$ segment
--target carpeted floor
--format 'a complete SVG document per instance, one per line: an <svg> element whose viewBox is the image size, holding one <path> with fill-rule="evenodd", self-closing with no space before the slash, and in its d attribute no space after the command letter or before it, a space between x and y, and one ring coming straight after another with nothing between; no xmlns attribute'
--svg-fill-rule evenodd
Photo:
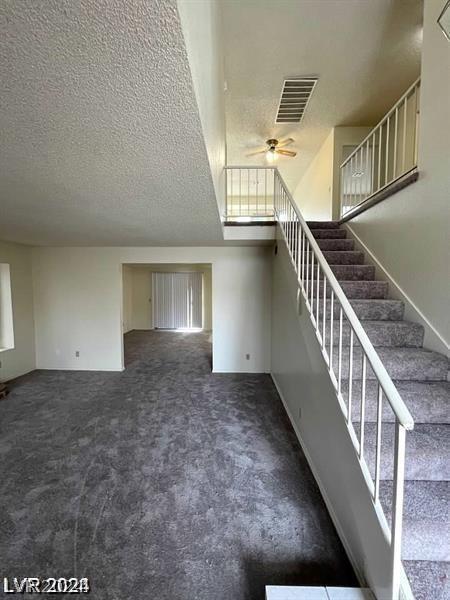
<svg viewBox="0 0 450 600"><path fill-rule="evenodd" d="M265 584L358 585L269 375L211 375L211 350L206 333L132 332L125 336L126 369L123 373L36 371L13 382L8 398L0 403L0 529L0 577L89 577L92 589L89 597L98 600L263 600Z"/></svg>

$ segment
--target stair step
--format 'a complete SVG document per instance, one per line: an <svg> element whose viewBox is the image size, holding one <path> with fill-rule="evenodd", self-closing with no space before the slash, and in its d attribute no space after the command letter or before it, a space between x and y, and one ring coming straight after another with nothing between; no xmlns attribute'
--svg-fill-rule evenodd
<svg viewBox="0 0 450 600"><path fill-rule="evenodd" d="M388 292L388 283L384 281L338 281L344 293L349 300L358 299L385 299ZM323 281L319 281L319 296L322 297L323 293ZM331 290L329 285L327 285L327 297L331 297ZM317 282L314 279L314 288Z"/></svg>
<svg viewBox="0 0 450 600"><path fill-rule="evenodd" d="M405 321L372 321L366 320L361 323L369 338L374 347L422 347L424 335L424 329L422 325L413 322ZM342 330L342 342L343 346L349 346L350 342L350 328L347 322L344 322ZM339 331L340 325L338 320L335 320L333 326L333 341L336 347L339 342ZM329 340L329 329L330 323L328 320L325 334ZM358 343L354 336L354 345ZM334 359L337 360L337 350Z"/></svg>
<svg viewBox="0 0 450 600"><path fill-rule="evenodd" d="M450 562L424 561L409 561L405 560L403 564L410 583L415 600L449 600L450 571Z"/></svg>
<svg viewBox="0 0 450 600"><path fill-rule="evenodd" d="M339 221L307 221L307 224L310 229L339 229L340 225Z"/></svg>
<svg viewBox="0 0 450 600"><path fill-rule="evenodd" d="M350 239L328 239L318 239L316 240L319 247L322 251L327 250L332 251L336 251L340 250L345 251L349 251L353 250L354 246L354 240Z"/></svg>
<svg viewBox="0 0 450 600"><path fill-rule="evenodd" d="M376 351L392 379L416 381L446 381L448 370L448 360L444 355L421 348L393 348L379 347ZM356 347L353 351L353 379L361 379L361 348ZM343 352L342 365L342 378L347 380L349 360L348 352ZM372 370L368 364L367 369L367 378L371 380L375 378Z"/></svg>
<svg viewBox="0 0 450 600"><path fill-rule="evenodd" d="M388 283L384 281L340 281L340 285L348 299L385 299L388 292Z"/></svg>
<svg viewBox="0 0 450 600"><path fill-rule="evenodd" d="M423 423L431 423L450 424L450 383L446 381L438 382L394 381L395 386L412 415L416 424ZM372 380L366 382L366 397L365 418L366 422L376 422L377 416L377 404L378 382ZM352 412L352 420L356 422L360 417L361 380L354 380L352 391L353 398L358 399L353 405ZM382 418L383 422L395 422L394 414L388 402L384 398ZM342 394L346 400L348 396L348 379L341 382Z"/></svg>
<svg viewBox="0 0 450 600"><path fill-rule="evenodd" d="M330 251L325 249L323 252L325 258L330 265L359 265L363 264L364 260L364 253L359 251L336 250Z"/></svg>
<svg viewBox="0 0 450 600"><path fill-rule="evenodd" d="M450 537L441 533L450 531L450 516L448 508L450 504L450 485L448 481L406 481L404 491L402 559L409 560L450 561ZM392 509L392 482L382 481L380 487L380 501L383 507L385 514L390 522Z"/></svg>
<svg viewBox="0 0 450 600"><path fill-rule="evenodd" d="M398 321L403 319L404 311L404 304L401 300L381 299L356 299L351 301L352 306L360 320L383 321ZM334 310L335 316L338 316L339 310L339 305L337 304Z"/></svg>
<svg viewBox="0 0 450 600"><path fill-rule="evenodd" d="M330 265L331 269L339 281L371 281L375 279L375 267L372 265Z"/></svg>
<svg viewBox="0 0 450 600"><path fill-rule="evenodd" d="M406 436L405 480L450 481L450 426L441 424L417 424L413 431L408 432ZM395 424L386 422L382 427L382 434L380 472L380 480L393 480L394 434ZM365 423L364 457L373 478L374 477L376 429L376 423ZM354 426L358 439L360 426L357 422Z"/></svg>
<svg viewBox="0 0 450 600"><path fill-rule="evenodd" d="M329 229L323 228L325 229L312 229L311 231L313 235L316 239L345 239L347 234L346 230L340 229Z"/></svg>
<svg viewBox="0 0 450 600"><path fill-rule="evenodd" d="M381 299L351 299L350 302L359 320L363 321L402 321L404 313L404 304L401 300ZM333 312L335 320L339 318L340 306L339 302L335 300L333 306ZM330 302L327 302L326 310L327 318L330 319ZM319 312L321 321L322 321L323 307L321 304Z"/></svg>

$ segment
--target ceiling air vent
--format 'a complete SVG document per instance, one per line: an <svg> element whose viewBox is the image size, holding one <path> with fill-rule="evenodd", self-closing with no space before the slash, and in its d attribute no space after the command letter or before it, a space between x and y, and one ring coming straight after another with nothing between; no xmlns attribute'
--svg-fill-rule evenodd
<svg viewBox="0 0 450 600"><path fill-rule="evenodd" d="M308 77L310 78L302 78L288 79L284 80L280 101L276 118L276 123L297 123L301 122L303 115L305 111L311 95L317 82L317 78Z"/></svg>

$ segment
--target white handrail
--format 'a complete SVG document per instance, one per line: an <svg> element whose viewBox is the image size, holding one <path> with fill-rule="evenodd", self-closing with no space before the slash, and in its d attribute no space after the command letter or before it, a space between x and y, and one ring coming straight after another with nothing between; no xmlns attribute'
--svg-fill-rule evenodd
<svg viewBox="0 0 450 600"><path fill-rule="evenodd" d="M276 174L283 188L307 238L319 262L321 268L332 288L336 297L339 301L345 315L358 339L379 382L394 413L397 417L400 423L408 430L412 430L414 426L414 421L410 412L402 399L368 337L359 320L355 312L325 258L315 239L297 207L293 198L286 186L279 172L278 168L275 167Z"/></svg>
<svg viewBox="0 0 450 600"><path fill-rule="evenodd" d="M401 561L401 548L403 513L404 472L406 443L405 431L413 429L414 421L368 337L308 226L297 207L277 168L275 174L275 215L282 231L293 266L298 276L298 281L326 363L329 369L329 374L337 395L338 401L345 418L349 434L358 456L362 472L374 501L374 509L380 517L380 523L390 545L391 561L390 600L399 600L402 568ZM381 472L381 435L383 415L383 392L395 416L395 446L393 450L393 485L391 526L389 526L379 499ZM364 455L366 390L367 367L369 363L378 384L375 453L375 467L373 480ZM354 350L355 336L361 347L361 395L360 399L359 440L356 434L352 420L352 398ZM343 315L350 325L347 406L342 394L342 355ZM333 333L335 300L339 305L338 375L337 379L333 369ZM330 292L329 353L326 337L328 287ZM322 329L319 321L322 301ZM322 300L319 292L322 283Z"/></svg>
<svg viewBox="0 0 450 600"><path fill-rule="evenodd" d="M401 549L406 431L414 428L413 418L398 392L331 268L325 258L316 240L296 205L277 167L254 167L260 169L265 169L273 175L273 206L275 219L278 223L288 250L288 254L297 275L299 287L302 294L319 343L338 402L344 416L349 434L358 456L362 472L374 502L374 508L390 548L391 562L390 600L399 600L400 581L402 572L401 559ZM390 527L379 499L381 472L381 449L384 397L394 414L395 442L393 449L393 478L392 517ZM376 430L374 470L372 475L365 458L366 383L369 367L372 371L376 384ZM352 408L355 404L353 385L355 379L361 382L360 399L359 436L357 436L352 419ZM345 358L343 354L344 318L349 327L349 347L347 372L344 368ZM354 363L356 354L353 347L359 343L361 353L361 373L355 375ZM241 168L247 171L253 167L230 167L226 171L238 180ZM346 379L348 386L345 400L342 385ZM334 310L338 308L338 318L335 323ZM338 325L336 336L334 330L334 325Z"/></svg>
<svg viewBox="0 0 450 600"><path fill-rule="evenodd" d="M353 152L344 160L340 166L340 168L344 167L350 160L358 151L369 139L373 134L374 130L379 129L395 111L400 105L420 83L420 77L413 82L413 83L388 112L373 128L370 133L366 136Z"/></svg>
<svg viewBox="0 0 450 600"><path fill-rule="evenodd" d="M340 205L341 218L348 217L361 211L361 206L373 198L389 186L410 174L414 174L417 170L418 132L419 126L418 117L420 110L420 77L412 84L380 121L342 163L340 167L341 192Z"/></svg>

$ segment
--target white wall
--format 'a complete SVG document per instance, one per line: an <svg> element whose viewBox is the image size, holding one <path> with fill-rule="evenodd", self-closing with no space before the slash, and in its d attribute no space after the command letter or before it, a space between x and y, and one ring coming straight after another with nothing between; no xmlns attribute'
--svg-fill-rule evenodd
<svg viewBox="0 0 450 600"><path fill-rule="evenodd" d="M343 146L353 145L357 146L370 131L370 127L344 127L339 126L332 129L295 189L294 197L304 217L308 220L330 220L339 218L340 188L340 166L343 161Z"/></svg>
<svg viewBox="0 0 450 600"><path fill-rule="evenodd" d="M123 291L122 308L122 319L123 333L126 333L134 328L133 317L134 308L133 305L133 273L131 268L124 265L123 268L123 286L122 293Z"/></svg>
<svg viewBox="0 0 450 600"><path fill-rule="evenodd" d="M31 371L35 368L35 346L32 279L31 266L31 247L5 242L0 242L0 263L10 264L11 288L11 293L13 312L14 348L0 352L1 367L0 372L0 380L5 381Z"/></svg>
<svg viewBox="0 0 450 600"><path fill-rule="evenodd" d="M294 197L304 217L309 220L331 220L332 203L333 163L334 141L334 134L332 129L325 141L307 169L296 188L294 193Z"/></svg>
<svg viewBox="0 0 450 600"><path fill-rule="evenodd" d="M203 325L204 329L208 331L212 330L212 269L208 269L203 272Z"/></svg>
<svg viewBox="0 0 450 600"><path fill-rule="evenodd" d="M450 341L450 321L448 317L449 293L449 274L448 261L450 174L449 164L450 150L450 60L449 43L444 37L436 22L443 5L442 0L426 0L425 4L422 68L421 104L418 158L419 176L418 182L391 196L350 221L349 225L366 247L370 250L412 305L407 312L417 318L417 311L422 317L426 330L425 345L444 352Z"/></svg>
<svg viewBox="0 0 450 600"><path fill-rule="evenodd" d="M314 473L337 529L355 569L361 578L365 578L378 593L377 598L388 598L386 591L389 579L389 551L381 527L374 513L372 500L365 482L326 368L313 327L303 301L298 311L296 300L298 285L284 245L280 242L278 254L273 258L273 273L271 365L272 374Z"/></svg>
<svg viewBox="0 0 450 600"><path fill-rule="evenodd" d="M37 247L33 249L33 279L35 299L36 343L37 367L53 369L92 369L119 370L123 368L122 345L122 264L175 263L212 263L212 296L213 362L214 370L220 372L263 372L269 369L270 353L270 292L271 288L270 247L247 247L216 247L136 248L49 248ZM74 356L78 349L80 357ZM244 358L248 352L250 359Z"/></svg>
<svg viewBox="0 0 450 600"><path fill-rule="evenodd" d="M224 192L223 169L226 163L225 133L224 66L224 58L222 44L220 4L217 0L204 0L200 1L184 0L178 0L178 9L182 26L201 123L219 209L222 215L224 211Z"/></svg>
<svg viewBox="0 0 450 600"><path fill-rule="evenodd" d="M152 307L151 303L152 293L152 286L151 269L144 267L131 267L132 279L132 287L133 291L132 298L132 329L143 330L149 330L153 328L152 317Z"/></svg>
<svg viewBox="0 0 450 600"><path fill-rule="evenodd" d="M348 127L341 126L333 128L334 138L333 143L334 147L333 154L333 171L332 194L332 209L330 218L337 221L340 217L340 199L341 195L340 174L340 166L344 159L343 151L345 146L358 146L371 131L372 127Z"/></svg>

